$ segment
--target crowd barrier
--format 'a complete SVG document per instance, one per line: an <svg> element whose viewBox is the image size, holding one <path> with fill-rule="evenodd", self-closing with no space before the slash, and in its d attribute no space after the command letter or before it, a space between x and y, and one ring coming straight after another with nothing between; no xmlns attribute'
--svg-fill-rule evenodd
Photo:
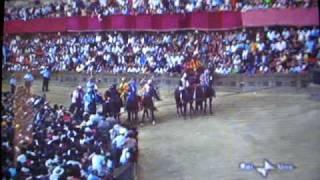
<svg viewBox="0 0 320 180"><path fill-rule="evenodd" d="M43 32L73 32L96 31L116 30L131 31L164 31L187 30L191 30L195 29L200 30L221 30L248 27L258 27L279 25L290 26L319 26L319 13L318 8L290 8L288 9L276 9L254 10L245 12L233 11L205 12L196 12L184 14L141 15L115 15L103 17L101 21L96 17L91 17L87 16L81 17L77 16L73 17L49 18L42 18L24 21L22 20L12 20L4 23L4 33L7 34L32 33Z"/></svg>
<svg viewBox="0 0 320 180"><path fill-rule="evenodd" d="M123 166L115 170L114 175L115 180L136 180L137 178L137 174L136 170L137 166L137 163L130 163L125 166Z"/></svg>
<svg viewBox="0 0 320 180"><path fill-rule="evenodd" d="M240 88L255 89L275 87L291 87L302 88L307 87L310 82L312 82L312 74L275 74L257 75L253 75L237 74L225 76L217 75L215 77L215 86L218 87ZM58 72L53 74L51 78L51 82L66 83L73 83L75 87L79 84L83 84L89 80L90 75L84 73L68 72ZM122 77L126 77L129 80L134 77L139 81L144 78L150 78L152 75L131 74L130 73L117 75L113 74L105 73L102 73L94 75L99 85L107 85L118 84L121 80ZM180 77L174 76L163 75L161 76L154 76L154 81L160 88L167 89L174 89L177 85ZM15 73L19 81L23 78L24 73ZM4 73L3 75L4 79L8 79L11 73ZM34 73L36 78L41 78L38 72Z"/></svg>

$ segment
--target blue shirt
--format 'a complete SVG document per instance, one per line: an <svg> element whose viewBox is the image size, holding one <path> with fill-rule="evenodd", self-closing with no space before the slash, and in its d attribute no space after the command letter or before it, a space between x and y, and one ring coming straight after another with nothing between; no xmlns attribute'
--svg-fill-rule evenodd
<svg viewBox="0 0 320 180"><path fill-rule="evenodd" d="M91 91L89 90L95 89L96 84L94 82L90 81L88 81L86 85L87 91Z"/></svg>
<svg viewBox="0 0 320 180"><path fill-rule="evenodd" d="M136 94L138 89L138 85L136 81L132 81L130 84L129 91L133 93L134 94Z"/></svg>
<svg viewBox="0 0 320 180"><path fill-rule="evenodd" d="M17 83L17 82L16 78L11 78L10 81L10 85L14 85L14 87Z"/></svg>
<svg viewBox="0 0 320 180"><path fill-rule="evenodd" d="M42 70L41 73L44 78L50 78L51 74L50 70L46 68L47 69Z"/></svg>
<svg viewBox="0 0 320 180"><path fill-rule="evenodd" d="M85 106L86 105L87 105L94 102L95 100L95 94L92 92L87 92L84 97Z"/></svg>
<svg viewBox="0 0 320 180"><path fill-rule="evenodd" d="M24 77L24 80L29 81L33 81L34 79L33 75L31 73L27 73Z"/></svg>

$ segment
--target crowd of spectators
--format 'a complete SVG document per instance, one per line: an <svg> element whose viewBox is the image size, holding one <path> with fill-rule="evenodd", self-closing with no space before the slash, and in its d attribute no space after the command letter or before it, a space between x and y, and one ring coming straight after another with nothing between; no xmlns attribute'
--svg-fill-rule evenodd
<svg viewBox="0 0 320 180"><path fill-rule="evenodd" d="M59 33L5 36L3 49L5 60L3 68L10 71L38 70L47 65L51 66L53 71L97 72L122 73L152 73L156 74L179 73L187 69L194 69L200 66L205 66L210 62L214 62L216 73L225 75L239 73L253 74L278 73L303 73L320 64L320 29L316 27L303 28L287 27L275 27L270 28L243 29L238 30L215 32L189 31L154 33L156 32L108 32L86 33Z"/></svg>
<svg viewBox="0 0 320 180"><path fill-rule="evenodd" d="M76 115L63 106L56 104L52 106L47 102L45 96L34 96L24 102L31 106L35 114L32 125L28 127L32 132L32 141L20 141L17 145L19 152L16 156L16 165L14 165L13 152L12 148L13 130L12 124L13 114L12 110L13 104L11 98L12 94L6 93L2 102L2 114L6 116L2 122L2 149L5 154L2 158L2 173L6 179L37 179L48 179L52 180L59 179L88 179L92 180L101 179L114 179L114 170L118 167L123 166L131 162L136 161L138 148L137 136L137 132L135 128L127 127L112 117L106 116L99 111L95 114L90 114L86 112Z"/></svg>
<svg viewBox="0 0 320 180"><path fill-rule="evenodd" d="M316 0L240 0L188 0L184 1L180 0L89 0L91 1L83 0L69 0L41 2L40 0L35 0L34 3L29 3L27 7L6 6L4 19L5 21L18 19L25 20L47 17L59 17L82 16L99 16L97 17L119 14L129 15L144 14L153 14L176 13L185 13L199 11L213 11L236 10L245 11L255 9L277 8L300 7L305 7L316 6L317 2Z"/></svg>
<svg viewBox="0 0 320 180"><path fill-rule="evenodd" d="M1 101L1 132L1 138L2 142L1 145L1 149L3 154L1 158L2 166L2 175L5 175L4 171L13 176L16 174L16 170L15 170L13 162L14 162L14 135L15 131L14 122L13 99L13 95L11 93L7 92L3 92L2 94Z"/></svg>

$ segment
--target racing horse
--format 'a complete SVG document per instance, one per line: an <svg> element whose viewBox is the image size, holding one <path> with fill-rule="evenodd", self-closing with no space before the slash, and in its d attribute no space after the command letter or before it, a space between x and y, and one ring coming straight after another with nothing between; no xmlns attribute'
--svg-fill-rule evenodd
<svg viewBox="0 0 320 180"><path fill-rule="evenodd" d="M141 105L141 96L139 96L134 93L130 91L129 90L127 99L126 101L125 108L127 111L127 120L130 124L133 123L137 123L138 121L138 113Z"/></svg>
<svg viewBox="0 0 320 180"><path fill-rule="evenodd" d="M184 89L180 89L180 87L177 87L174 92L175 101L176 103L176 107L177 115L178 117L182 115L184 118L185 120L186 116L187 103L186 90Z"/></svg>
<svg viewBox="0 0 320 180"><path fill-rule="evenodd" d="M186 119L188 108L189 110L189 116L191 117L193 112L195 111L193 107L193 91L191 86L186 88L182 88L182 83L183 82L179 81L179 86L175 89L174 93L176 104L177 115L179 116L181 115Z"/></svg>
<svg viewBox="0 0 320 180"><path fill-rule="evenodd" d="M105 101L103 104L103 113L106 115L113 116L115 119L120 120L120 115L121 107L123 107L123 103L119 93L116 88L116 85L113 85L110 89L106 90L104 95Z"/></svg>
<svg viewBox="0 0 320 180"><path fill-rule="evenodd" d="M209 72L209 84L206 86L202 86L204 94L204 113L208 112L207 111L207 107L208 105L207 103L209 99L209 110L210 114L213 114L213 102L212 104L213 97L216 97L216 93L214 87L214 67L210 67L208 68Z"/></svg>
<svg viewBox="0 0 320 180"><path fill-rule="evenodd" d="M153 86L150 86L150 90L142 96L141 103L143 111L141 123L143 123L146 115L149 116L149 111L151 115L151 120L154 126L155 124L155 119L154 112L156 109L154 105L153 98L154 96L157 100L161 100L157 92Z"/></svg>

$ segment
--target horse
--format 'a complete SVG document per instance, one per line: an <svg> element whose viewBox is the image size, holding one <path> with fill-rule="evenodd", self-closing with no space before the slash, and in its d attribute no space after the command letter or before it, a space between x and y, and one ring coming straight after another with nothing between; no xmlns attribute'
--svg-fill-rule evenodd
<svg viewBox="0 0 320 180"><path fill-rule="evenodd" d="M134 122L138 122L138 114L140 107L141 97L135 94L131 94L131 92L129 92L129 94L127 98L125 107L127 111L128 119L126 120L130 123Z"/></svg>
<svg viewBox="0 0 320 180"><path fill-rule="evenodd" d="M202 87L204 94L204 113L208 112L207 111L207 102L209 99L209 108L210 114L213 114L213 110L212 105L213 107L212 103L213 97L216 97L214 88L211 86L202 86Z"/></svg>
<svg viewBox="0 0 320 180"><path fill-rule="evenodd" d="M193 91L192 87L191 87L180 89L181 86L176 88L174 93L176 104L177 114L178 116L182 115L186 120L186 117L188 109L189 109L189 116L191 117L195 110L193 107L193 95L194 91Z"/></svg>
<svg viewBox="0 0 320 180"><path fill-rule="evenodd" d="M120 115L121 107L123 107L123 103L121 97L120 98L120 93L114 88L116 87L113 87L106 91L104 95L105 101L103 104L103 111L105 115L113 116L115 119L120 120Z"/></svg>
<svg viewBox="0 0 320 180"><path fill-rule="evenodd" d="M204 111L204 109L203 105L205 101L206 98L205 95L204 89L198 84L197 83L194 87L194 94L193 98L194 96L195 106L195 113Z"/></svg>
<svg viewBox="0 0 320 180"><path fill-rule="evenodd" d="M160 100L160 97L159 97L157 92L156 91L152 86L150 90L150 91L144 95L142 97L142 103L143 113L141 123L143 123L146 115L149 116L149 110L151 115L151 120L153 124L154 126L155 124L155 119L154 112L156 109L154 105L153 98L154 97L158 100Z"/></svg>
<svg viewBox="0 0 320 180"><path fill-rule="evenodd" d="M187 109L186 101L187 97L186 99L186 91L184 89L180 89L180 87L177 87L174 92L174 94L176 105L177 116L179 117L181 114L184 118L185 120L186 114L186 107Z"/></svg>

